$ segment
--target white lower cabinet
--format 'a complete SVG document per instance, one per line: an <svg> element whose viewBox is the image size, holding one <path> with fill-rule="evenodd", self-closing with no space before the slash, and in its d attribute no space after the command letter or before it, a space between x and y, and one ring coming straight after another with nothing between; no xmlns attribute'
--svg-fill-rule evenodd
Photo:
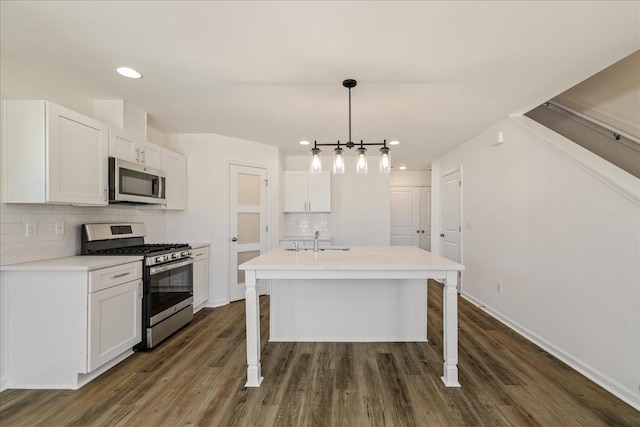
<svg viewBox="0 0 640 427"><path fill-rule="evenodd" d="M6 388L45 389L77 389L133 353L132 347L140 342L142 325L142 261L136 261L94 270L68 269L61 268L3 271L3 293L2 310L5 317L6 349Z"/></svg>
<svg viewBox="0 0 640 427"><path fill-rule="evenodd" d="M209 246L198 248L192 250L192 254L195 259L193 266L193 294L194 300L193 305L194 309L194 313L200 310L209 297Z"/></svg>
<svg viewBox="0 0 640 427"><path fill-rule="evenodd" d="M91 372L125 351L130 349L141 341L141 312L142 280L137 280L89 294L89 334L88 371Z"/></svg>

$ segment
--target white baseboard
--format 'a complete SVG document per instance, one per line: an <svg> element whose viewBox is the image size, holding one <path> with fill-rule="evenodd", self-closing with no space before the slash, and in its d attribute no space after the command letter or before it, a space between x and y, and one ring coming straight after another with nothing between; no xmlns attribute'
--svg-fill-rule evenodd
<svg viewBox="0 0 640 427"><path fill-rule="evenodd" d="M6 378L2 378L1 380L0 378L0 392L1 392L7 389L7 380Z"/></svg>
<svg viewBox="0 0 640 427"><path fill-rule="evenodd" d="M580 373L584 376L602 387L631 406L640 411L640 397L636 390L630 390L596 369L536 334L495 310L481 301L466 293L462 293L461 296L525 338L535 344Z"/></svg>
<svg viewBox="0 0 640 427"><path fill-rule="evenodd" d="M229 304L229 300L227 299L217 299L219 300L214 300L206 302L204 305L204 306L212 308L217 307L223 306Z"/></svg>

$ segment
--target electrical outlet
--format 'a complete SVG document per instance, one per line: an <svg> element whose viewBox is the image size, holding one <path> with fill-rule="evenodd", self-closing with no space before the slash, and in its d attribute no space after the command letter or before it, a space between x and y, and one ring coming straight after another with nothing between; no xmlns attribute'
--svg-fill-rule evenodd
<svg viewBox="0 0 640 427"><path fill-rule="evenodd" d="M64 235L65 231L65 226L64 222L57 222L55 225L55 234L58 235Z"/></svg>
<svg viewBox="0 0 640 427"><path fill-rule="evenodd" d="M35 237L37 234L37 224L35 223L26 223L26 237Z"/></svg>
<svg viewBox="0 0 640 427"><path fill-rule="evenodd" d="M496 291L499 293L501 293L502 289L502 285L501 282L497 282Z"/></svg>

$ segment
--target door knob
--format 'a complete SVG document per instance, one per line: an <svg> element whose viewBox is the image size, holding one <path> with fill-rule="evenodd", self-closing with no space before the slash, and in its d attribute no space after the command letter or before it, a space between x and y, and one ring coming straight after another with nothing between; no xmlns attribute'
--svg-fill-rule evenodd
<svg viewBox="0 0 640 427"><path fill-rule="evenodd" d="M233 242L237 242L238 239L235 237L234 237L230 240Z"/></svg>
<svg viewBox="0 0 640 427"><path fill-rule="evenodd" d="M440 237L444 238L442 237L445 237L444 233L442 233L441 232Z"/></svg>

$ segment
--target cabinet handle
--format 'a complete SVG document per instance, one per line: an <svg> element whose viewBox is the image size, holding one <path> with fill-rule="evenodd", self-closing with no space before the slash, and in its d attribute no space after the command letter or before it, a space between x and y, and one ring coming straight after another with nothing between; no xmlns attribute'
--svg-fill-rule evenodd
<svg viewBox="0 0 640 427"><path fill-rule="evenodd" d="M311 202L308 203L309 209L310 212L311 210Z"/></svg>
<svg viewBox="0 0 640 427"><path fill-rule="evenodd" d="M113 278L118 278L126 276L132 273L128 272L125 272L125 273L114 275Z"/></svg>
<svg viewBox="0 0 640 427"><path fill-rule="evenodd" d="M136 148L136 162L140 162L140 149L138 148Z"/></svg>
<svg viewBox="0 0 640 427"><path fill-rule="evenodd" d="M421 233L424 234L425 232L425 230L421 230Z"/></svg>
<svg viewBox="0 0 640 427"><path fill-rule="evenodd" d="M140 152L140 156L141 158L140 163L145 164L146 155L146 151L145 150L141 150Z"/></svg>
<svg viewBox="0 0 640 427"><path fill-rule="evenodd" d="M197 257L199 257L204 255L204 253L200 253L195 255Z"/></svg>
<svg viewBox="0 0 640 427"><path fill-rule="evenodd" d="M108 190L106 187L104 190L104 201L107 202L108 200Z"/></svg>

